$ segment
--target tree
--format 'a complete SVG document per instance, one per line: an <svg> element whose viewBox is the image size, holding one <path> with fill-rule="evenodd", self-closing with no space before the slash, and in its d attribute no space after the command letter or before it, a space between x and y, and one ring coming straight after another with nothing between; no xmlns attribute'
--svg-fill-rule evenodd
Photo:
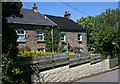
<svg viewBox="0 0 120 84"><path fill-rule="evenodd" d="M117 28L110 27L112 28L109 28L103 31L104 30L98 30L100 31L96 33L95 43L96 45L96 52L99 52L105 56L109 56L108 55L112 57L113 57L117 54L114 54L118 52L117 51L113 42L115 42L115 39L116 41L118 31Z"/></svg>
<svg viewBox="0 0 120 84"><path fill-rule="evenodd" d="M2 18L12 17L10 16L15 17L22 17L24 15L20 14L20 10L22 6L22 2L8 2L10 3L6 2L8 3L4 2L2 4Z"/></svg>
<svg viewBox="0 0 120 84"><path fill-rule="evenodd" d="M8 25L7 20L8 17L22 17L22 14L20 14L20 10L22 6L22 3L20 2L6 2L8 3L3 2L2 5L2 83L15 84L21 81L17 81L20 79L16 79L17 76L15 75L19 74L19 69L14 67L11 67L11 66L14 62L17 56L17 45L16 41L17 39L17 35L15 31Z"/></svg>
<svg viewBox="0 0 120 84"><path fill-rule="evenodd" d="M13 17L22 17L22 14L20 14L20 10L22 6L22 3L20 2L11 2L7 3L3 2L2 5L2 35L3 33L2 42L2 53L5 53L3 54L7 53L11 54L8 56L14 59L16 58L17 52L17 45L16 41L17 39L17 35L15 31L11 28L10 27L7 22L7 18L12 16Z"/></svg>
<svg viewBox="0 0 120 84"><path fill-rule="evenodd" d="M119 53L120 46L119 42L120 44L120 39L118 38L120 35L118 31L119 31L119 19L120 21L119 16L119 11L118 9L114 9L110 10L112 9L107 9L106 12L104 12L99 15L95 17L95 36L96 52L100 52L102 54L107 57L109 55L111 57L117 56Z"/></svg>
<svg viewBox="0 0 120 84"><path fill-rule="evenodd" d="M101 13L101 14L94 17L89 17L89 16L85 18L83 17L79 20L77 21L79 24L84 26L87 30L87 35L88 49L89 51L92 47L95 48L95 52L98 53L102 53L100 54L104 55L104 57L110 56L111 57L120 56L120 32L119 34L120 30L120 15L119 17L120 13L120 10L118 9L107 9L106 11Z"/></svg>
<svg viewBox="0 0 120 84"><path fill-rule="evenodd" d="M84 18L83 16L81 19L77 20L77 23L81 25L86 28L87 32L87 41L88 51L92 51L90 50L95 47L94 44L94 17L90 16Z"/></svg>

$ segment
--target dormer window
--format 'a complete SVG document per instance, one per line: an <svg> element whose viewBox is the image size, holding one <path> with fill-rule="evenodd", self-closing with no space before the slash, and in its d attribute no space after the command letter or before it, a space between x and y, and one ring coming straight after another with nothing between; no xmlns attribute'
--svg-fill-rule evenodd
<svg viewBox="0 0 120 84"><path fill-rule="evenodd" d="M37 30L37 41L44 41L44 34L42 30Z"/></svg>
<svg viewBox="0 0 120 84"><path fill-rule="evenodd" d="M25 30L23 29L19 29L17 30L16 31L16 32L18 36L17 42L26 42L25 34Z"/></svg>

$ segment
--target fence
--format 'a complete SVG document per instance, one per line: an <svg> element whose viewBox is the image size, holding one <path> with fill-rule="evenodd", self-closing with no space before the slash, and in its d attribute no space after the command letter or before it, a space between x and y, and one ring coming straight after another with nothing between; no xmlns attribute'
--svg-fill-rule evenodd
<svg viewBox="0 0 120 84"><path fill-rule="evenodd" d="M20 67L26 66L38 64L40 65L40 71L44 71L50 69L51 69L62 66L69 65L70 68L76 66L81 65L86 63L90 63L91 65L101 61L101 55L99 54L92 54L91 55L89 54L84 55L86 54L83 55L83 54L71 57L65 54L55 54L53 55L43 56L31 57L25 58L22 60L15 63L14 66L22 66ZM29 70L28 70L26 71L31 71Z"/></svg>

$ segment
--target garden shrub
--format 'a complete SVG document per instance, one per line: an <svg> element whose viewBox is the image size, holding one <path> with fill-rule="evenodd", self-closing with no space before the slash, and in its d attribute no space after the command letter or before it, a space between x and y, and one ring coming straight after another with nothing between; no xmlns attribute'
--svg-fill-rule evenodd
<svg viewBox="0 0 120 84"><path fill-rule="evenodd" d="M69 51L71 52L75 52L77 49L77 47L70 47Z"/></svg>
<svg viewBox="0 0 120 84"><path fill-rule="evenodd" d="M22 84L22 82L24 82L19 76L22 72L19 68L19 67L12 66L14 63L13 58L12 60L9 56L9 54L3 54L2 57L2 84L14 84L21 83Z"/></svg>
<svg viewBox="0 0 120 84"><path fill-rule="evenodd" d="M18 48L20 52L21 51L22 52L27 51L31 51L31 49L27 46L22 46Z"/></svg>
<svg viewBox="0 0 120 84"><path fill-rule="evenodd" d="M59 44L58 52L64 52L64 46L67 44L63 43L60 45Z"/></svg>
<svg viewBox="0 0 120 84"><path fill-rule="evenodd" d="M19 52L17 56L20 57L28 57L41 56L45 56L53 54L58 54L55 52L49 52L37 51L26 51L22 52Z"/></svg>
<svg viewBox="0 0 120 84"><path fill-rule="evenodd" d="M75 56L77 55L73 52L69 52L68 55L71 56Z"/></svg>

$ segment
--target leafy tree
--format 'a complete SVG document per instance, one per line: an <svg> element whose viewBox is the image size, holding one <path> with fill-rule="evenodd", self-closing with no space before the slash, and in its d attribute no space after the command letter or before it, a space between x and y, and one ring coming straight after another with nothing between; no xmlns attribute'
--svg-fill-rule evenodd
<svg viewBox="0 0 120 84"><path fill-rule="evenodd" d="M86 17L82 17L81 19L77 20L77 23L81 25L86 28L87 32L87 41L88 51L92 51L90 50L95 47L94 44L94 17L90 16Z"/></svg>
<svg viewBox="0 0 120 84"><path fill-rule="evenodd" d="M17 83L19 79L16 79L16 75L19 74L19 69L15 68L16 67L11 67L11 66L14 62L17 56L17 52L18 54L16 39L17 41L17 35L15 31L11 28L10 27L7 22L7 18L12 16L13 17L22 17L21 13L20 15L20 10L22 6L22 3L20 2L3 2L2 5L2 83L6 83L11 84Z"/></svg>
<svg viewBox="0 0 120 84"><path fill-rule="evenodd" d="M10 55L8 56L14 59L16 58L17 52L17 45L16 41L17 39L17 35L15 31L11 28L10 27L7 23L7 18L12 16L13 17L22 17L22 14L20 14L20 10L22 6L22 3L20 2L11 2L7 3L3 2L2 5L2 35L3 33L2 42L2 50L4 51L2 51L5 55L5 53L9 53Z"/></svg>
<svg viewBox="0 0 120 84"><path fill-rule="evenodd" d="M118 9L114 9L110 10L112 9L107 9L106 12L104 12L99 15L95 17L95 40L96 48L96 52L99 52L106 56L110 55L108 56L112 57L117 56L119 53L120 46L119 42L120 44L120 39L118 38L120 35L118 31L119 31L119 19L120 21L118 14L119 16L119 11Z"/></svg>
<svg viewBox="0 0 120 84"><path fill-rule="evenodd" d="M6 2L3 2L2 5L2 18L12 17L10 16L15 17L22 17L24 15L20 14L20 10L22 6L22 2L8 2L10 3Z"/></svg>
<svg viewBox="0 0 120 84"><path fill-rule="evenodd" d="M118 31L117 28L109 28L105 30L103 30L105 31L101 30L96 34L95 45L96 43L96 52L100 52L102 54L107 56L108 55L112 57L116 55L113 53L118 53L115 51L117 51L113 42L115 42L115 39L116 41Z"/></svg>
<svg viewBox="0 0 120 84"><path fill-rule="evenodd" d="M119 33L120 31L120 15L119 17L120 13L120 10L116 9L107 9L106 11L101 13L101 14L94 17L91 17L89 16L85 18L83 16L81 19L77 21L79 24L84 26L87 30L87 34L88 50L92 49L90 48L95 48L95 52L99 53L99 52L106 57L109 55L110 57L119 56L120 52L120 37L119 39L120 35Z"/></svg>

